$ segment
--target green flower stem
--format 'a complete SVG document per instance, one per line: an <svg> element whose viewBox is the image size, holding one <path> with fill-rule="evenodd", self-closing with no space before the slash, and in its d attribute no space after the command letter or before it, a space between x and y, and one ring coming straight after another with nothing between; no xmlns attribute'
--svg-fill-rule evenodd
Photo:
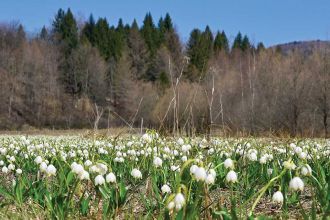
<svg viewBox="0 0 330 220"><path fill-rule="evenodd" d="M262 196L266 191L272 184L274 182L278 179L280 178L286 173L287 169L284 169L280 174L269 181L267 185L266 185L262 188L259 190L258 194L259 194L257 198L253 204L250 212L249 215L250 216L252 215L253 211L258 203Z"/></svg>

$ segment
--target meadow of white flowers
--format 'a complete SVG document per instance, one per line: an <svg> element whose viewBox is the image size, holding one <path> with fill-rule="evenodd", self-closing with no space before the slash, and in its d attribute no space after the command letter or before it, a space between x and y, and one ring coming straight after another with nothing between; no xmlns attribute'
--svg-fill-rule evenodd
<svg viewBox="0 0 330 220"><path fill-rule="evenodd" d="M272 216L300 218L330 218L330 141L322 139L284 140L277 139L227 138L212 138L208 140L201 138L185 138L161 137L153 130L141 136L137 135L113 138L89 138L62 136L0 136L0 212L20 211L33 208L35 215L42 213L44 218L65 219L72 219L88 217L107 218L115 217L120 219L135 218L180 219L233 219L260 216Z"/></svg>

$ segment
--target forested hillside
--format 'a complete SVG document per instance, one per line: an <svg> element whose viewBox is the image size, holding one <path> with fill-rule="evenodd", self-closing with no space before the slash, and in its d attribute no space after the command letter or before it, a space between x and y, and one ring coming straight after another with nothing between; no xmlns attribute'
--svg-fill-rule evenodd
<svg viewBox="0 0 330 220"><path fill-rule="evenodd" d="M207 25L204 30L192 29L188 42L181 42L173 21L168 13L157 21L148 12L140 26L135 20L127 25L123 20L109 21L105 18L94 18L92 14L87 21L77 20L70 10L59 9L50 27L44 27L32 37L27 36L23 26L18 23L8 23L0 25L0 129L22 129L26 127L47 128L101 128L125 126L153 128L168 132L181 132L185 134L208 133L215 130L230 134L241 132L248 134L257 134L268 132L275 134L307 135L324 136L329 132L330 98L330 48L319 46L313 47L308 54L296 49L286 50L284 54L281 47L265 48L262 43L252 44L246 35L239 33L231 43L223 30L212 30Z"/></svg>

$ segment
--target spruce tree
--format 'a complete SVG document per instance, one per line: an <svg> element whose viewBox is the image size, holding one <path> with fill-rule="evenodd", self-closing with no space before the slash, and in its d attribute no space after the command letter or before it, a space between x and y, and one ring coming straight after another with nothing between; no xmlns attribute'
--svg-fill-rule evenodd
<svg viewBox="0 0 330 220"><path fill-rule="evenodd" d="M122 18L121 17L118 21L117 27L116 30L119 31L123 31L124 30L124 26Z"/></svg>
<svg viewBox="0 0 330 220"><path fill-rule="evenodd" d="M39 37L39 38L43 40L47 40L48 38L48 32L45 26L44 25L40 32Z"/></svg>
<svg viewBox="0 0 330 220"><path fill-rule="evenodd" d="M94 35L94 39L96 47L99 49L100 53L105 59L109 59L110 57L110 53L109 40L110 30L109 25L106 18L99 18L95 25Z"/></svg>
<svg viewBox="0 0 330 220"><path fill-rule="evenodd" d="M137 30L138 31L139 30L139 26L138 25L136 19L134 19L131 26L131 30Z"/></svg>
<svg viewBox="0 0 330 220"><path fill-rule="evenodd" d="M139 27L135 19L134 20L131 26L128 36L128 48L129 48L128 52L130 57L132 61L132 75L133 75L135 79L140 79L145 75L146 67L148 56L148 52L147 47L143 38L139 30Z"/></svg>
<svg viewBox="0 0 330 220"><path fill-rule="evenodd" d="M63 21L65 14L64 10L60 8L55 16L55 18L52 25L53 27L54 34L55 33L61 33Z"/></svg>
<svg viewBox="0 0 330 220"><path fill-rule="evenodd" d="M61 9L60 9L55 17L53 24L53 30L56 42L60 45L61 51L64 57L60 65L60 69L62 73L61 79L65 86L66 91L72 95L76 94L78 91L77 90L76 77L78 73L73 71L74 67L73 57L74 52L78 47L78 29L76 21L70 9L68 9L66 13Z"/></svg>
<svg viewBox="0 0 330 220"><path fill-rule="evenodd" d="M209 26L206 26L206 27L202 35L201 42L202 58L203 62L203 66L205 66L212 54L213 44L214 38L211 30Z"/></svg>
<svg viewBox="0 0 330 220"><path fill-rule="evenodd" d="M241 50L244 51L249 51L247 50L251 49L251 45L248 37L247 36L246 34L243 38L241 45Z"/></svg>
<svg viewBox="0 0 330 220"><path fill-rule="evenodd" d="M242 35L240 31L235 38L233 44L232 49L241 49L242 41Z"/></svg>
<svg viewBox="0 0 330 220"><path fill-rule="evenodd" d="M203 63L201 55L201 50L200 45L202 36L202 32L198 29L193 29L191 33L190 32L190 37L188 43L187 54L190 60L189 66L189 70L193 69L197 69L198 71L202 71L203 67ZM187 73L187 77L192 80L196 78L195 73L195 71L188 71Z"/></svg>
<svg viewBox="0 0 330 220"><path fill-rule="evenodd" d="M158 42L159 44L163 44L165 41L165 36L167 32L166 28L165 27L165 23L163 18L162 17L159 19L158 26Z"/></svg>
<svg viewBox="0 0 330 220"><path fill-rule="evenodd" d="M221 52L224 48L222 36L222 34L218 31L215 38L214 43L214 50L217 54L220 50Z"/></svg>
<svg viewBox="0 0 330 220"><path fill-rule="evenodd" d="M70 51L71 50L77 48L78 44L78 29L76 21L69 7L63 19L62 25L61 26L61 30L60 32L62 40L66 43L66 45Z"/></svg>
<svg viewBox="0 0 330 220"><path fill-rule="evenodd" d="M194 65L200 72L202 72L206 65L212 53L213 45L213 35L209 27L207 25L204 32L202 32L198 29L194 29L191 33L190 38L188 44L188 55L190 59L190 63Z"/></svg>
<svg viewBox="0 0 330 220"><path fill-rule="evenodd" d="M261 42L259 42L257 46L257 52L260 52L265 50L265 47L263 43Z"/></svg>
<svg viewBox="0 0 330 220"><path fill-rule="evenodd" d="M228 53L229 51L229 42L227 37L224 31L223 30L221 34L222 42L222 43L224 51Z"/></svg>
<svg viewBox="0 0 330 220"><path fill-rule="evenodd" d="M95 35L94 31L95 27L95 21L93 16L92 13L89 17L88 23L87 21L82 31L83 38L84 37L86 37L91 44L91 45L95 46Z"/></svg>
<svg viewBox="0 0 330 220"><path fill-rule="evenodd" d="M154 24L152 16L150 13L147 13L144 19L142 29L141 27L141 32L149 51L151 57L153 57L155 54L158 47L158 43L157 45L158 39L158 35L157 30Z"/></svg>
<svg viewBox="0 0 330 220"><path fill-rule="evenodd" d="M166 31L172 31L174 29L173 26L172 20L169 14L170 13L166 13L165 17L164 18L164 27Z"/></svg>

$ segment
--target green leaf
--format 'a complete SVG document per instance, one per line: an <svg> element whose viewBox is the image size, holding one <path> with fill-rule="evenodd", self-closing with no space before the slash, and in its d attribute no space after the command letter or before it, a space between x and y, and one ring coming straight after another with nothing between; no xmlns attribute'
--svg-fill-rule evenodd
<svg viewBox="0 0 330 220"><path fill-rule="evenodd" d="M91 198L89 195L87 198L83 198L81 201L81 205L80 206L81 210L81 214L84 216L88 216L87 215L89 211L89 203L91 199Z"/></svg>
<svg viewBox="0 0 330 220"><path fill-rule="evenodd" d="M110 193L107 189L106 187L102 186L101 187L100 185L99 190L101 193L103 198L105 199L109 199L110 197Z"/></svg>
<svg viewBox="0 0 330 220"><path fill-rule="evenodd" d="M66 183L68 188L70 184L74 178L74 173L73 172L69 172L66 178Z"/></svg>
<svg viewBox="0 0 330 220"><path fill-rule="evenodd" d="M127 190L123 182L120 182L119 185L119 193L120 203L119 205L125 204L124 203L126 200Z"/></svg>

